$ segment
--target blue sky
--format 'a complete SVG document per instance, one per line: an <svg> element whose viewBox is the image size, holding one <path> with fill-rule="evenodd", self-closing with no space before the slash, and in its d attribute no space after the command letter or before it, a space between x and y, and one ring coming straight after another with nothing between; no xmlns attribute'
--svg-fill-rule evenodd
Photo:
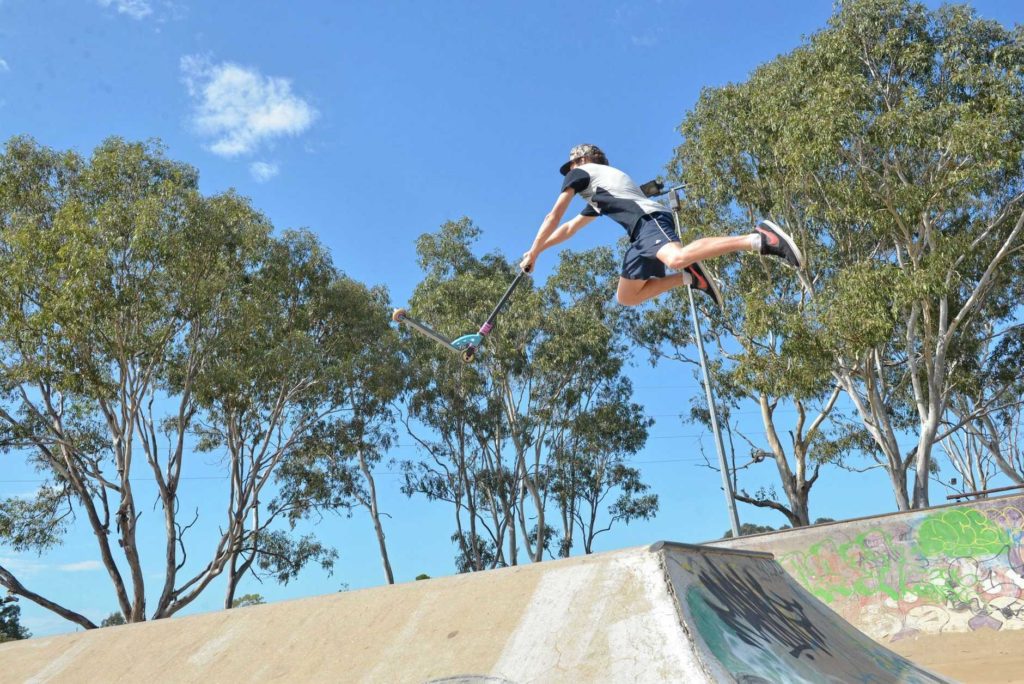
<svg viewBox="0 0 1024 684"><path fill-rule="evenodd" d="M519 2L200 2L193 0L0 0L0 139L26 133L48 146L87 153L108 135L164 141L170 157L195 165L208 194L236 187L280 228L309 227L328 246L338 267L359 281L387 285L396 304L404 304L418 279L413 240L449 220L469 215L484 231L478 248L517 255L525 250L560 186L557 171L572 144L594 141L640 182L661 174L679 140L676 128L703 88L741 80L756 66L796 47L804 37L823 27L833 8L830 0L737 1L657 0L575 3L534 0ZM662 500L657 520L619 528L598 539L601 551L663 539L696 542L716 537L729 527L717 473L700 467L700 444L713 455L713 441L697 427L677 420L699 387L688 368L668 365L652 369L639 357L633 372L638 399L657 420L647 447L636 459ZM379 472L392 562L399 581L453 573L449 509L399 495L396 469L383 466ZM0 548L0 559L34 588L99 620L116 606L89 533L83 528L70 535L66 546L41 558ZM247 581L241 589L277 600L379 584L383 577L369 520L359 513L351 519L325 519L316 532L342 552L334 577L312 569L287 587ZM812 492L812 516L840 518L891 511L894 505L885 479L879 472L856 476L829 469ZM31 492L41 479L12 456L0 456L0 497ZM214 459L195 459L191 503L200 502L221 484ZM1020 0L986 0L973 3L981 15L1010 25L1024 20ZM73 626L23 601L23 621L37 635L70 630ZM577 249L606 244L620 237L620 227L599 221L569 244ZM741 520L779 526L782 516L740 506ZM772 482L773 466L766 464L743 481L748 490ZM220 606L222 586L217 583L191 610L209 610ZM745 407L739 416L752 436L763 436L754 407ZM409 459L416 454L406 437L393 456ZM544 254L536 277L544 278L555 258Z"/></svg>

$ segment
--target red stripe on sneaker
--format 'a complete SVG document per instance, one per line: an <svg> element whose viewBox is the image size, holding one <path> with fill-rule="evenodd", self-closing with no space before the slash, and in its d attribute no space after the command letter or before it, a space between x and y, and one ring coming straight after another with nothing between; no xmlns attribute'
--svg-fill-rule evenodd
<svg viewBox="0 0 1024 684"><path fill-rule="evenodd" d="M685 269L690 273L696 284L698 289L704 290L708 289L708 283L696 269L692 268Z"/></svg>
<svg viewBox="0 0 1024 684"><path fill-rule="evenodd" d="M772 231L764 229L760 227L754 228L763 235L767 240L768 245L773 247L779 245L779 236Z"/></svg>

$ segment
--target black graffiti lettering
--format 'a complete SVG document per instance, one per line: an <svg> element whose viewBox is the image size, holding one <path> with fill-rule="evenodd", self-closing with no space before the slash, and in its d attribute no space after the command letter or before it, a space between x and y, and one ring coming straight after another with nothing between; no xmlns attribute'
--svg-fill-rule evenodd
<svg viewBox="0 0 1024 684"><path fill-rule="evenodd" d="M740 571L727 563L721 566L708 564L697 572L701 587L713 600L707 603L739 638L750 645L761 648L770 641L783 645L796 659L806 654L812 660L814 650L833 656L826 644L825 636L812 622L799 602L787 599L769 590L747 569ZM761 579L766 573L766 568L761 568L758 573Z"/></svg>

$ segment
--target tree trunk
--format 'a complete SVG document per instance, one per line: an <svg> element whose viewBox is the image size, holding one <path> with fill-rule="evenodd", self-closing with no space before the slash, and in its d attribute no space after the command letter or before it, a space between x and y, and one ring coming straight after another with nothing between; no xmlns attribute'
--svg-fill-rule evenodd
<svg viewBox="0 0 1024 684"><path fill-rule="evenodd" d="M921 441L924 446L919 445L914 461L915 465L915 479L913 491L912 509L929 508L929 474L931 458L932 435L922 434Z"/></svg>
<svg viewBox="0 0 1024 684"><path fill-rule="evenodd" d="M911 510L911 502L908 496L907 479L907 474L906 470L892 469L887 470L890 480L891 486L894 494L898 510L902 512Z"/></svg>
<svg viewBox="0 0 1024 684"><path fill-rule="evenodd" d="M388 584L394 584L394 577L387 550L384 531L380 519L374 479L366 461L363 450L359 449L357 453L361 472L368 485L370 512L374 526L386 579Z"/></svg>
<svg viewBox="0 0 1024 684"><path fill-rule="evenodd" d="M234 601L235 595L240 578L237 572L237 554L233 554L230 561L227 576L227 587L225 595L224 606L225 609L231 609Z"/></svg>
<svg viewBox="0 0 1024 684"><path fill-rule="evenodd" d="M894 429L889 420L888 411L888 403L878 390L878 386L882 384L882 375L872 370L873 352L859 361L860 370L851 373L846 371L833 373L837 380L842 386L848 398L852 401L865 428L882 453L885 460L882 464L889 476L891 487L899 511L910 510L911 505L907 487L907 465L900 452ZM864 397L858 392L856 382L858 378L863 380L865 387Z"/></svg>

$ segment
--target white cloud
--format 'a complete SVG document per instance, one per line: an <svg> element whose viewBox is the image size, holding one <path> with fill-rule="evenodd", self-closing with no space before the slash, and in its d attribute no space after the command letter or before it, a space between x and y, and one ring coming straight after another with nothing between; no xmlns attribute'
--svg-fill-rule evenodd
<svg viewBox="0 0 1024 684"><path fill-rule="evenodd" d="M57 570L64 572L83 572L99 570L104 567L100 561L90 560L58 565Z"/></svg>
<svg viewBox="0 0 1024 684"><path fill-rule="evenodd" d="M13 556L0 557L0 566L4 566L16 575L32 576L45 572L53 571L73 573L94 571L104 569L102 563L97 560L92 560L53 565L36 560Z"/></svg>
<svg viewBox="0 0 1024 684"><path fill-rule="evenodd" d="M5 556L0 556L0 565L6 568L14 574L20 576L25 576L34 575L44 571L49 567L47 565L38 561L17 557Z"/></svg>
<svg viewBox="0 0 1024 684"><path fill-rule="evenodd" d="M226 62L212 64L206 57L186 56L181 59L183 80L194 102L193 123L200 134L213 139L209 146L210 150L219 155L229 157L252 153L264 142L280 136L301 134L311 126L318 113L309 103L292 93L290 80L284 78L264 76L257 70Z"/></svg>
<svg viewBox="0 0 1024 684"><path fill-rule="evenodd" d="M127 15L133 19L140 20L153 13L153 9L147 0L97 0L101 7L107 8L112 6L115 7L118 13Z"/></svg>
<svg viewBox="0 0 1024 684"><path fill-rule="evenodd" d="M6 72L10 71L10 68L7 62L2 58L0 58L0 72Z"/></svg>
<svg viewBox="0 0 1024 684"><path fill-rule="evenodd" d="M251 174L256 181L262 183L267 181L279 174L279 168L277 164L260 161L251 163L249 168Z"/></svg>

